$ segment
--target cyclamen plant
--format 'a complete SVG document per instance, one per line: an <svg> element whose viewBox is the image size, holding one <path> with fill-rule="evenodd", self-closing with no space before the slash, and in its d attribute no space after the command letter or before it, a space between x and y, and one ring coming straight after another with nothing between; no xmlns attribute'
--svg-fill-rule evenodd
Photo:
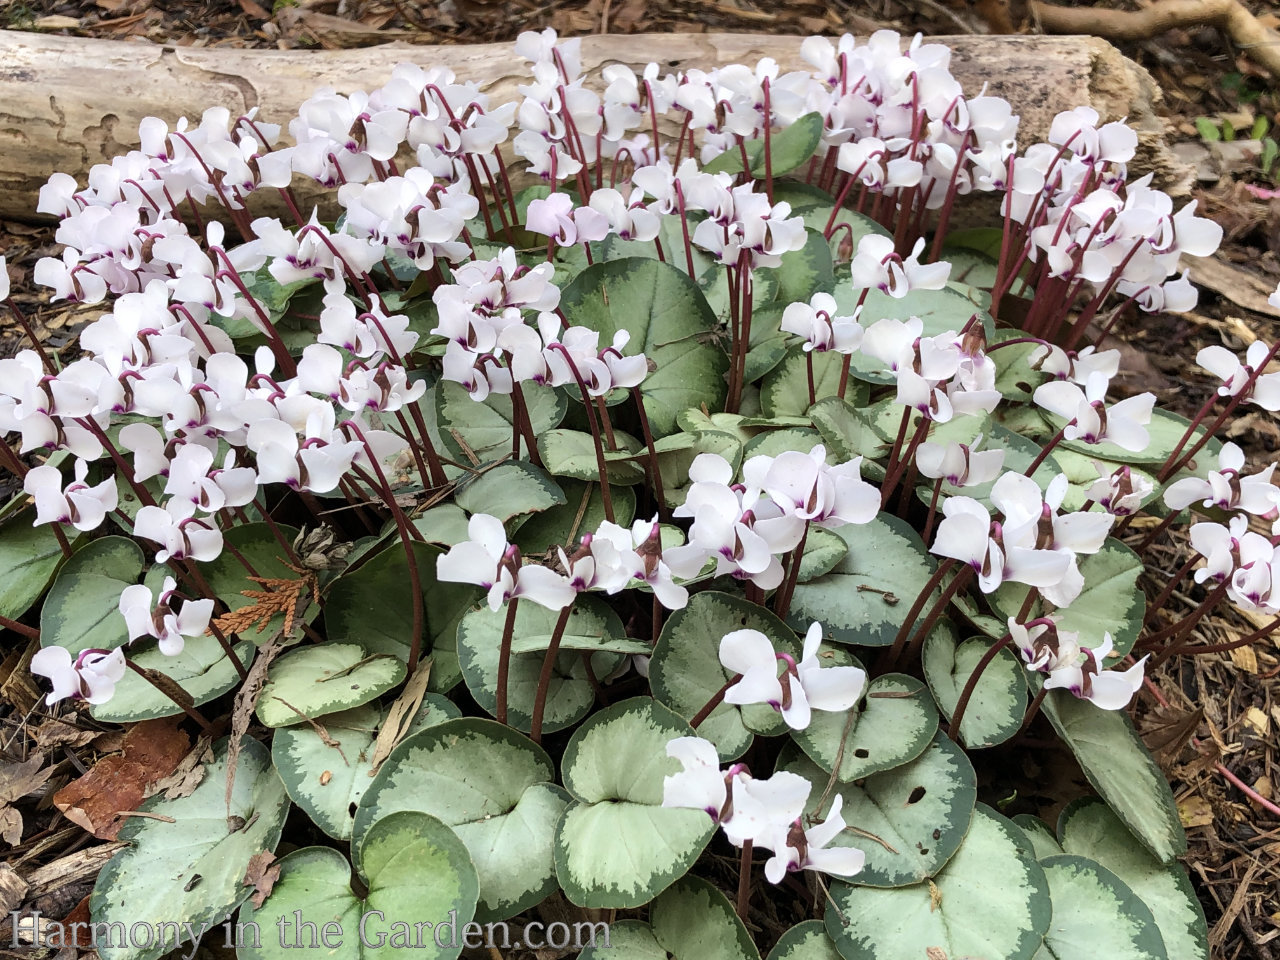
<svg viewBox="0 0 1280 960"><path fill-rule="evenodd" d="M669 74L609 65L600 94L582 72L577 44L544 30L516 43L531 72L520 102L497 105L446 70L403 64L374 92L317 91L287 127L213 108L197 122L144 121L140 148L92 170L86 187L55 173L40 194L65 250L34 269L55 297L105 305L68 364L39 346L0 362L0 424L40 466L0 449L23 484L0 548L14 572L0 592L4 626L40 641L31 669L53 685L47 702L84 700L97 720L125 722L183 713L211 737L228 730L191 797L149 800L95 886L92 920L193 922L378 915L365 932L404 939L423 917L488 922L531 916L554 893L613 921L612 947L682 958L695 942L726 957L908 956L1207 957L1205 919L1177 859L1186 842L1168 785L1125 716L1149 663L1225 648L1195 642L1194 625L1224 603L1272 616L1280 606L1280 494L1214 434L1243 403L1280 410L1274 346L1205 349L1197 361L1223 384L1191 421L1110 389L1121 355L1104 344L1122 313L1190 310L1197 297L1178 261L1214 251L1222 229L1128 172L1137 134L1083 106L1055 118L1047 142L1016 149L1017 117L1001 98L965 95L949 72L947 48L886 33L803 43L808 69L784 74L773 61ZM979 800L974 762L1038 744L1023 737L1044 716L1101 795L1068 805L1054 833L1029 815L1009 820ZM296 848L252 906L242 879L252 855L275 850L293 802L337 845ZM1189 518L1192 553L1149 605L1138 586L1145 548ZM961 229L961 197L996 194L1001 225ZM1189 576L1208 591L1193 614L1166 625L1161 608ZM769 896L790 931L753 938L752 908ZM334 190L337 204L307 211L291 189L299 176ZM164 944L101 946L104 960L151 960ZM739 867L732 907L714 853L736 848ZM237 949L246 958L274 958L287 946L268 937ZM38 630L18 621L46 593Z"/></svg>

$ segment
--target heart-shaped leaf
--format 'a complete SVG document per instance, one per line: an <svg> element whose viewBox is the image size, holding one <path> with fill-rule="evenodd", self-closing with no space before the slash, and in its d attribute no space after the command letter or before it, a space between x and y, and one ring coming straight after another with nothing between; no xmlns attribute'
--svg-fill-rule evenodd
<svg viewBox="0 0 1280 960"><path fill-rule="evenodd" d="M707 429L690 434L684 433L670 435L655 442L664 498L669 506L676 507L683 504L692 482L689 478L689 470L694 460L703 453L713 453L725 459L736 473L743 457L742 445L733 434L716 430ZM672 441L680 441L677 448L664 451L662 445Z"/></svg>
<svg viewBox="0 0 1280 960"><path fill-rule="evenodd" d="M658 942L649 923L637 920L619 920L608 927L608 944L597 943L589 946L579 954L578 960L670 960L670 954Z"/></svg>
<svg viewBox="0 0 1280 960"><path fill-rule="evenodd" d="M606 518L599 483L562 478L558 482L566 497L566 502L532 516L514 532L514 541L528 557L562 546L570 553L582 536L597 529ZM616 486L611 488L611 499L616 524L629 527L635 515L635 494L630 487Z"/></svg>
<svg viewBox="0 0 1280 960"><path fill-rule="evenodd" d="M792 344L779 364L766 375L761 385L761 406L765 416L804 416L811 405L809 383L810 368L812 366L813 402L839 396L839 382L845 356L834 351L805 352L800 344Z"/></svg>
<svg viewBox="0 0 1280 960"><path fill-rule="evenodd" d="M777 289L774 298L777 304L783 307L795 302L809 302L817 292L831 293L835 290L836 282L832 253L827 241L820 230L806 229L806 242L802 248L782 254L779 267L761 269L759 273L766 282L776 279Z"/></svg>
<svg viewBox="0 0 1280 960"><path fill-rule="evenodd" d="M181 654L166 656L155 646L128 654L129 660L141 669L153 670L163 674L182 688L197 706L223 695L239 683L239 675L216 638L209 635L186 638ZM90 707L91 716L102 722L127 723L182 714L182 709L170 697L130 669L117 684L115 693L108 702ZM254 645L246 641L235 645L234 651L246 670L250 667L254 654Z"/></svg>
<svg viewBox="0 0 1280 960"><path fill-rule="evenodd" d="M742 155L745 150L748 164L747 170L754 177L764 177L767 169L775 178L791 172L810 159L820 142L825 127L821 113L813 112L800 116L790 125L779 131L772 132L767 141L764 137L743 141L742 150L729 149L704 166L703 171L713 173L724 172L737 174L743 171ZM766 168L766 153L769 160Z"/></svg>
<svg viewBox="0 0 1280 960"><path fill-rule="evenodd" d="M568 800L563 790L549 782L554 776L554 767L545 752L506 726L487 720L468 718L451 720L408 737L394 750L366 791L355 818L352 846L359 847L368 833L385 817L403 809L428 813L450 826L465 845L479 875L480 901L477 914L483 922L508 918L540 902L555 889L552 849L555 825Z"/></svg>
<svg viewBox="0 0 1280 960"><path fill-rule="evenodd" d="M474 401L462 385L451 381L440 380L435 387L435 417L427 416L428 423L438 418L440 438L451 457L461 463L476 466L499 459L511 451L514 416L511 395L491 394L483 401ZM529 382L521 385L530 422L535 436L558 426L565 416L568 402L557 390Z"/></svg>
<svg viewBox="0 0 1280 960"><path fill-rule="evenodd" d="M686 719L693 719L735 674L722 665L719 658L720 643L725 634L745 628L765 633L776 649L798 661L801 651L793 630L766 608L731 594L708 591L694 594L685 608L674 612L665 623L650 662L650 679L655 697ZM699 724L698 735L715 743L723 761L739 757L752 742L754 733L777 735L787 728L779 713L767 704L740 706L722 702Z"/></svg>
<svg viewBox="0 0 1280 960"><path fill-rule="evenodd" d="M1056 960L1092 960L1099 957L1117 960L1167 960L1164 943L1150 910L1118 877L1095 862L1080 856L1058 855L1041 860L1052 898L1053 920L1044 936L1043 954Z"/></svg>
<svg viewBox="0 0 1280 960"><path fill-rule="evenodd" d="M838 462L844 462L863 455L869 460L883 456L888 452L888 445L875 429L863 410L838 397L833 396L820 400L807 410L807 414L821 435L830 455ZM871 466L864 463L864 468Z"/></svg>
<svg viewBox="0 0 1280 960"><path fill-rule="evenodd" d="M657 245L661 245L666 260L687 276L691 276L705 290L714 283L721 272L707 252L691 243L686 251L685 235L686 226L691 237L701 213L689 210L687 220L676 213L659 216L659 231L655 241L624 240L612 233L601 243L605 256L601 259L612 261L629 258L659 259ZM692 260L692 275L688 265Z"/></svg>
<svg viewBox="0 0 1280 960"><path fill-rule="evenodd" d="M494 611L483 605L468 612L459 622L457 639L460 667L468 689L481 708L496 715L501 641L505 627L506 609ZM543 728L546 734L573 725L590 711L596 697L581 653L570 649L558 653L548 689ZM508 723L527 733L532 727L532 714L546 646L537 651L511 656L507 689ZM600 599L583 595L576 600L564 633L577 637L624 638L625 630L617 615ZM529 601L518 604L512 637L551 637L559 614ZM608 676L616 668L622 656L603 652L591 656L591 668L596 677Z"/></svg>
<svg viewBox="0 0 1280 960"><path fill-rule="evenodd" d="M720 413L721 412L705 413L699 409L689 409L677 416L677 423L680 429L690 432L713 430L727 433L735 437L741 445L745 445L757 432L745 426L746 417L740 414Z"/></svg>
<svg viewBox="0 0 1280 960"><path fill-rule="evenodd" d="M374 743L387 713L373 705L365 705L324 717L323 732L309 724L279 728L272 741L272 760L290 796L324 832L336 839L350 839L357 806L371 782ZM437 694L428 694L407 727L410 734L459 716L459 710L452 702Z"/></svg>
<svg viewBox="0 0 1280 960"><path fill-rule="evenodd" d="M567 429L554 429L539 435L537 439L539 455L546 468L553 476L585 480L599 480L601 474L594 441L590 433ZM644 469L635 460L606 456L606 468L611 484L631 485L643 482ZM640 441L615 429L614 437L619 449L629 456L641 450Z"/></svg>
<svg viewBox="0 0 1280 960"><path fill-rule="evenodd" d="M585 269L562 292L560 307L568 323L587 326L599 332L601 343L610 343L618 330L628 330L631 336L627 352L643 352L657 367L639 386L654 435L674 432L676 415L691 407L721 408L727 389L724 377L729 361L722 348L702 340L716 325L715 317L698 285L679 268L669 263L641 258L628 258L595 264Z"/></svg>
<svg viewBox="0 0 1280 960"><path fill-rule="evenodd" d="M766 960L842 960L835 944L827 934L823 922L819 920L810 920L799 923L785 932L769 954Z"/></svg>
<svg viewBox="0 0 1280 960"><path fill-rule="evenodd" d="M1043 702L1043 710L1060 736L1068 745L1091 783L1129 830L1163 863L1171 863L1186 850L1186 839L1169 784L1138 736L1129 718L1121 711L1102 710L1087 700L1078 699L1065 690L1051 690Z"/></svg>
<svg viewBox="0 0 1280 960"><path fill-rule="evenodd" d="M869 646L891 645L915 598L933 573L933 566L918 535L908 523L883 512L869 524L849 524L832 531L848 543L848 553L829 573L796 587L787 621L801 631L814 620L822 622L836 642Z"/></svg>
<svg viewBox="0 0 1280 960"><path fill-rule="evenodd" d="M922 336L929 337L962 330L974 315L978 315L989 335L993 325L989 315L974 301L951 286L937 290L911 289L904 297L898 298L874 289L866 297L859 320L864 329L885 318L900 319L917 317L923 321ZM851 375L873 383L890 384L896 381L895 375L887 370L883 361L861 352L851 354ZM851 315L861 291L848 284L838 285L834 293L840 313Z"/></svg>
<svg viewBox="0 0 1280 960"><path fill-rule="evenodd" d="M959 249L946 251L944 259L951 264L950 281L956 282L979 288L989 292L998 280L998 264L994 258L978 251Z"/></svg>
<svg viewBox="0 0 1280 960"><path fill-rule="evenodd" d="M1013 821L1021 830L1027 839L1038 860L1043 860L1051 856L1061 855L1063 851L1051 829L1039 818L1029 814L1021 814L1014 817Z"/></svg>
<svg viewBox="0 0 1280 960"><path fill-rule="evenodd" d="M647 697L618 702L596 713L571 737L562 762L563 781L574 798L556 826L555 873L568 899L579 906L629 908L645 904L689 870L711 838L715 825L703 810L662 807L663 778L681 770L680 762L666 755L666 745L671 739L694 735L688 724L665 706Z"/></svg>
<svg viewBox="0 0 1280 960"><path fill-rule="evenodd" d="M1138 579L1143 570L1142 560L1134 551L1114 538L1109 538L1098 553L1078 557L1078 567L1085 581L1082 592L1070 605L1055 612L1059 629L1079 633L1082 646L1093 647L1101 645L1104 633L1111 633L1114 645L1109 666L1130 652L1137 639L1146 615L1146 597L1138 585ZM1025 599L1028 587L1010 582L1002 585L991 595L993 604L1004 617L1016 615Z"/></svg>
<svg viewBox="0 0 1280 960"><path fill-rule="evenodd" d="M145 562L143 551L131 540L121 537L110 536L91 541L76 551L60 570L41 609L40 636L42 646L56 645L66 648L73 656L87 649L113 649L129 640L125 622L119 611L120 592L137 581Z"/></svg>
<svg viewBox="0 0 1280 960"><path fill-rule="evenodd" d="M276 848L290 803L282 784L273 770L267 749L247 737L242 742L228 803L227 740L214 744L215 760L207 765L205 777L189 796L166 801L160 793L145 801L139 809L154 816L130 816L118 835L124 845L99 873L90 901L90 920L95 924L121 924L126 931L149 928L150 935L168 929L169 936L100 937L97 948L104 960L154 960L200 932L223 922L252 892L243 882L251 857Z"/></svg>
<svg viewBox="0 0 1280 960"><path fill-rule="evenodd" d="M759 954L747 930L724 895L707 881L687 875L675 882L654 901L651 910L651 926L656 940L677 960L758 960Z"/></svg>
<svg viewBox="0 0 1280 960"><path fill-rule="evenodd" d="M358 643L371 653L389 653L407 662L413 634L412 582L403 545L395 542L358 568L340 577L330 588L325 607L325 621L330 642ZM422 588L425 637L421 657L430 655L434 661L428 689L438 692L449 690L460 679L455 640L458 622L481 594L476 586L437 580L436 560L443 552L437 547L414 543L412 547Z"/></svg>
<svg viewBox="0 0 1280 960"><path fill-rule="evenodd" d="M1047 375L1030 367L1032 355L1038 352L1044 354L1043 345L1036 341L1026 341L999 347L998 351L988 349L988 356L995 362L997 372L995 386L1006 399L1030 404L1036 387L1048 379ZM1024 339L1023 331L1015 329L999 329L990 342L992 346L1005 340Z"/></svg>
<svg viewBox="0 0 1280 960"><path fill-rule="evenodd" d="M906 887L874 888L836 881L831 884L832 903L826 911L826 928L845 960L880 960L891 957L928 957L931 953L950 958L973 957L1031 960L1050 924L1051 906L1047 882L1039 864L1029 856L1016 826L979 804L960 849L932 880Z"/></svg>
<svg viewBox="0 0 1280 960"><path fill-rule="evenodd" d="M830 845L858 848L866 853L865 868L849 881L860 886L891 887L910 885L936 875L960 846L969 827L976 800L976 775L964 752L940 731L922 754L910 762L852 783L838 785L835 791L843 797L842 817L853 827L840 832ZM824 783L828 775L801 754L786 758L779 766L818 784ZM825 821L831 803L820 805L821 791L814 790L806 813Z"/></svg>
<svg viewBox="0 0 1280 960"><path fill-rule="evenodd" d="M1027 703L1027 687L1021 660L1006 648L1000 651L985 667L973 689L962 719L959 734L966 747L972 749L996 745L1017 734L1023 724ZM934 630L926 640L923 649L923 670L931 692L943 716L950 721L960 696L982 658L991 647L991 641L980 638L969 639L957 645L952 630Z"/></svg>
<svg viewBox="0 0 1280 960"><path fill-rule="evenodd" d="M455 504L470 513L486 513L497 517L511 530L518 526L521 518L566 503L565 493L544 471L524 461L510 461L485 471L469 482L460 482L455 495Z"/></svg>
<svg viewBox="0 0 1280 960"><path fill-rule="evenodd" d="M257 702L256 713L260 722L269 727L289 726L364 704L402 682L405 676L405 664L390 654L369 654L358 644L328 643L289 651L273 662Z"/></svg>
<svg viewBox="0 0 1280 960"><path fill-rule="evenodd" d="M428 960L451 960L461 954L466 929L479 929L471 922L477 902L477 875L465 846L453 832L436 818L417 812L394 813L374 824L356 850L361 875L367 880L367 894L360 898L352 889L350 865L341 853L329 847L308 847L292 852L280 861L280 874L261 909L244 908L241 913L242 924L255 923L264 933L259 944L247 943L237 949L242 960L285 960L294 950L323 947L335 960L360 960L367 957L390 956L407 949Z"/></svg>
<svg viewBox="0 0 1280 960"><path fill-rule="evenodd" d="M838 765L837 780L849 782L901 765L921 755L934 738L938 724L937 711L922 682L902 674L885 674L871 681L862 699L847 713L816 711L807 729L791 732L792 737L810 759L829 774ZM833 663L843 665L837 658Z"/></svg>
<svg viewBox="0 0 1280 960"><path fill-rule="evenodd" d="M1090 858L1120 879L1151 911L1171 960L1209 960L1208 927L1202 906L1181 863L1163 864L1138 843L1130 832L1106 804L1088 796L1069 804L1059 818L1058 827L1063 850L1067 853Z"/></svg>
<svg viewBox="0 0 1280 960"><path fill-rule="evenodd" d="M797 583L807 583L830 572L843 560L849 549L848 541L824 527L810 526L808 532L797 578Z"/></svg>
<svg viewBox="0 0 1280 960"><path fill-rule="evenodd" d="M1141 451L1128 451L1109 441L1091 444L1081 440L1062 440L1061 444L1071 450L1104 460L1135 464L1161 464L1168 459L1186 434L1190 421L1168 410L1155 408L1147 428L1149 439L1147 447ZM1222 442L1211 437L1196 457L1199 463L1216 462ZM1057 431L1065 425L1065 419L1037 408L1052 430ZM1203 438L1204 432L1200 427L1184 447L1184 453Z"/></svg>
<svg viewBox="0 0 1280 960"><path fill-rule="evenodd" d="M24 513L8 521L0 529L0 615L15 620L22 616L48 587L64 556L51 524L33 526L34 514Z"/></svg>
<svg viewBox="0 0 1280 960"><path fill-rule="evenodd" d="M468 531L468 518L466 512L454 503L444 503L427 509L413 518L410 522L430 543L446 547L450 547L469 538ZM388 533L388 541L394 534L394 525Z"/></svg>
<svg viewBox="0 0 1280 960"><path fill-rule="evenodd" d="M775 457L784 452L793 451L808 454L816 446L822 444L821 435L814 429L807 427L790 427L786 428L766 430L752 440L743 450L743 459L748 460L757 456Z"/></svg>

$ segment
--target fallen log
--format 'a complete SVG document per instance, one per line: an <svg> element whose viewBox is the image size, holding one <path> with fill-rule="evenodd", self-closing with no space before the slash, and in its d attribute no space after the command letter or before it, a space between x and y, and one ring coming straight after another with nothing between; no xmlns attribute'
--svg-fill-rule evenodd
<svg viewBox="0 0 1280 960"><path fill-rule="evenodd" d="M298 51L189 47L0 31L0 217L33 220L38 190L52 171L65 171L83 182L89 168L137 145L138 121L151 114L172 122L181 116L196 118L209 106L224 105L235 117L256 106L262 119L285 124L315 88L330 86L341 92L374 88L386 80L395 64L403 61L450 66L462 81L474 81L498 103L520 99L515 87L526 80L525 65L507 44L427 46L396 43L356 50ZM1106 42L1087 37L1020 37L957 36L935 38L953 47L953 72L972 96L982 88L1009 100L1022 118L1021 139L1025 144L1044 137L1053 114L1080 105L1094 106L1106 121L1126 118L1141 134L1135 173L1155 171L1157 183L1176 192L1187 180L1184 167L1167 149L1156 108L1162 95L1149 74ZM665 71L774 57L784 71L803 68L799 37L728 34L638 35L584 37L581 56L587 76L598 77L601 66L618 61L639 69L655 60Z"/></svg>

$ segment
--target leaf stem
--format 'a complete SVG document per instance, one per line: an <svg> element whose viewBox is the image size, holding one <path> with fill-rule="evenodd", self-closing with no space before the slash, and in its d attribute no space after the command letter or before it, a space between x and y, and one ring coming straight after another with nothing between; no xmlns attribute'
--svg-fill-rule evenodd
<svg viewBox="0 0 1280 960"><path fill-rule="evenodd" d="M33 640L40 640L40 631L36 628L27 625L0 615L0 627L7 629Z"/></svg>
<svg viewBox="0 0 1280 960"><path fill-rule="evenodd" d="M791 555L791 561L781 588L774 598L774 612L781 619L785 619L789 613L790 607L799 575L808 534L812 522L807 520L800 540Z"/></svg>
<svg viewBox="0 0 1280 960"><path fill-rule="evenodd" d="M585 382L571 354L562 343L557 342L550 345L549 349L555 349L562 354L579 387L593 440L598 469L600 474L600 487L603 507L606 519L610 522L614 522L614 514L607 468L596 411Z"/></svg>
<svg viewBox="0 0 1280 960"><path fill-rule="evenodd" d="M885 658L887 664L894 664L900 656L913 627L929 596L941 583L946 575L958 562L951 558L946 558L936 569L917 596L906 616Z"/></svg>
<svg viewBox="0 0 1280 960"><path fill-rule="evenodd" d="M743 842L739 870L739 879L736 904L736 912L745 925L749 907L751 864L753 849L753 841L749 838Z"/></svg>
<svg viewBox="0 0 1280 960"><path fill-rule="evenodd" d="M724 684L693 717L690 721L690 726L696 729L723 701L729 689L742 678L742 674L733 674Z"/></svg>
<svg viewBox="0 0 1280 960"><path fill-rule="evenodd" d="M397 502L375 453L359 425L349 419L341 425L339 429L353 431L363 444L386 503L392 515L405 553L410 582L413 624L412 637L406 671L411 675L416 671L421 650L425 622L421 580L411 532L411 526Z"/></svg>
<svg viewBox="0 0 1280 960"><path fill-rule="evenodd" d="M531 740L536 744L541 744L543 720L550 682L562 639L573 607L572 603L562 609L553 630L550 643L545 653L534 701L530 733Z"/></svg>
<svg viewBox="0 0 1280 960"><path fill-rule="evenodd" d="M519 598L513 597L509 600L502 637L500 643L496 696L495 718L505 725L508 721L508 684L513 634Z"/></svg>
<svg viewBox="0 0 1280 960"><path fill-rule="evenodd" d="M959 730L972 695L983 673L996 656L1012 642L1012 633L1006 633L1000 640L992 644L980 659L966 681L953 712L952 718L947 730L947 736L954 741L959 742Z"/></svg>

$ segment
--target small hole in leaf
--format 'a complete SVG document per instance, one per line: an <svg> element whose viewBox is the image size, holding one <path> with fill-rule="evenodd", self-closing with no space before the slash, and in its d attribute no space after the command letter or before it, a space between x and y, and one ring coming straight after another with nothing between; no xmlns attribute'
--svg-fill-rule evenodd
<svg viewBox="0 0 1280 960"><path fill-rule="evenodd" d="M357 803L353 802L349 804L348 812L349 816L354 817L357 811Z"/></svg>
<svg viewBox="0 0 1280 960"><path fill-rule="evenodd" d="M922 856L927 856L929 852L929 848L919 847L919 851Z"/></svg>
<svg viewBox="0 0 1280 960"><path fill-rule="evenodd" d="M869 757L869 751L864 748L858 748L854 750L854 756L859 759L865 759Z"/></svg>
<svg viewBox="0 0 1280 960"><path fill-rule="evenodd" d="M920 801L925 796L926 790L923 786L916 786L911 792L907 800L908 805L914 804Z"/></svg>
<svg viewBox="0 0 1280 960"><path fill-rule="evenodd" d="M940 839L941 833L940 829L935 828L932 834L933 839L936 841Z"/></svg>

